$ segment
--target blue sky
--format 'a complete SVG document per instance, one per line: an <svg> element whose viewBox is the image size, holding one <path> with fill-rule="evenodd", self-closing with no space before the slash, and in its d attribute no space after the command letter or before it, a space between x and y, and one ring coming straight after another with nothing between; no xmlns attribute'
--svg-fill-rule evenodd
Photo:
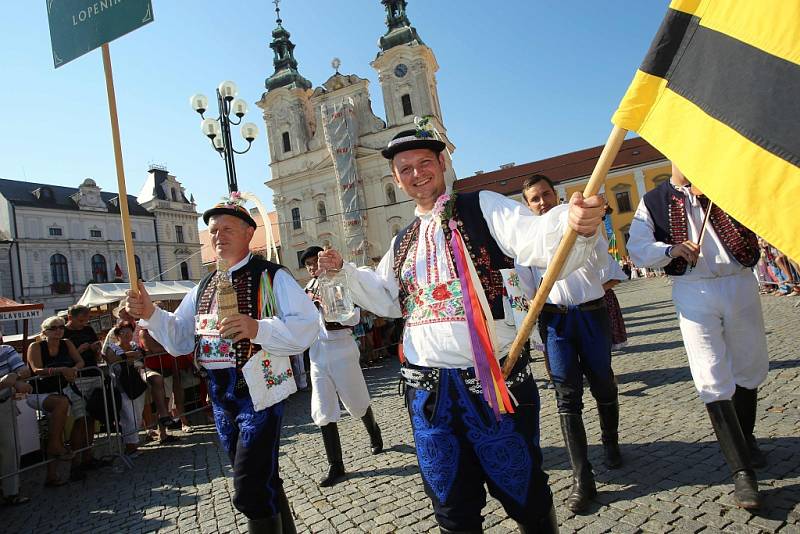
<svg viewBox="0 0 800 534"><path fill-rule="evenodd" d="M489 171L508 161L519 164L603 143L611 129L610 118L645 53L665 13L668 1L609 0L605 2L524 0L486 1L409 0L408 13L423 40L436 54L440 67L437 78L445 125L455 146L454 165L458 177L467 177L479 169ZM138 193L150 163L166 165L196 198L200 212L226 193L224 165L200 132L200 119L189 106L189 96L199 91L210 97L221 80L233 80L251 109L246 118L258 124L261 133L250 153L236 158L240 189L256 192L271 206L271 191L262 184L269 179L269 158L260 111L254 104L264 91L264 79L273 72L272 53L268 46L275 23L274 5L270 1L153 0L155 22L111 43L128 191ZM74 186L90 176L106 191L117 191L101 55L98 49L56 70L53 66L45 2L26 2L0 20L0 100L5 106L0 146L0 178ZM334 72L329 63L335 55L343 61L339 71L369 78L374 111L383 118L383 104L377 78L369 63L377 54L377 39L385 32L384 11L379 0L285 0L280 4L285 28L291 32L301 73L318 87Z"/></svg>

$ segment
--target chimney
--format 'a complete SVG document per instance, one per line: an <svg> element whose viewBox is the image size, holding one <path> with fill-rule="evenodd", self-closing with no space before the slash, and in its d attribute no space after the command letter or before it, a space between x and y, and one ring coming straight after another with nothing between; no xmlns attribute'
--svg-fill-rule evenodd
<svg viewBox="0 0 800 534"><path fill-rule="evenodd" d="M510 163L501 164L499 168L502 169L506 169L511 168L515 166L515 163L513 162L508 162Z"/></svg>

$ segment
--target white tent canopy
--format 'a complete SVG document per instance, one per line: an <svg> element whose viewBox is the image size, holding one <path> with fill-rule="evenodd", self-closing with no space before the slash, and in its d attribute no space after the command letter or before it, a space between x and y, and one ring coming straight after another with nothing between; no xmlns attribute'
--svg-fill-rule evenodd
<svg viewBox="0 0 800 534"><path fill-rule="evenodd" d="M95 283L88 286L77 304L89 307L95 307L110 303L118 302L124 298L126 292L131 286L127 283ZM158 282L145 282L144 285L147 292L154 300L180 300L196 286L196 282L188 281L160 281Z"/></svg>

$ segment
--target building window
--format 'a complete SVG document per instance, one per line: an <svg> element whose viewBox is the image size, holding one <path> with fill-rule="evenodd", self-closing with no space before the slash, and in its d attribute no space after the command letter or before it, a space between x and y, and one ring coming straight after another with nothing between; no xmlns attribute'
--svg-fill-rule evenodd
<svg viewBox="0 0 800 534"><path fill-rule="evenodd" d="M302 228L301 220L300 209L297 207L291 209L292 225L293 229L297 230Z"/></svg>
<svg viewBox="0 0 800 534"><path fill-rule="evenodd" d="M291 149L291 144L290 135L288 131L287 132L283 132L282 137L283 152L286 153L291 152L292 148Z"/></svg>
<svg viewBox="0 0 800 534"><path fill-rule="evenodd" d="M95 238L101 238L102 236L102 232L101 230L97 230L93 229L91 230L90 231L90 237Z"/></svg>
<svg viewBox="0 0 800 534"><path fill-rule="evenodd" d="M53 227L49 228L49 235L52 236L62 236L63 234L62 229L57 227Z"/></svg>
<svg viewBox="0 0 800 534"><path fill-rule="evenodd" d="M413 115L413 110L410 95L405 93L401 98L401 102L403 111L403 115L406 116Z"/></svg>
<svg viewBox="0 0 800 534"><path fill-rule="evenodd" d="M91 261L92 275L92 280L96 283L104 283L108 281L108 277L106 260L103 255L97 254L92 257Z"/></svg>
<svg viewBox="0 0 800 534"><path fill-rule="evenodd" d="M296 252L298 264L298 268L300 268L302 269L306 267L301 259L303 255L304 251L301 250Z"/></svg>
<svg viewBox="0 0 800 534"><path fill-rule="evenodd" d="M390 205L397 203L395 188L393 184L389 183L385 186L386 203Z"/></svg>
<svg viewBox="0 0 800 534"><path fill-rule="evenodd" d="M183 243L186 241L184 240L183 227L180 225L176 225L175 229L176 233L176 241L179 243Z"/></svg>
<svg viewBox="0 0 800 534"><path fill-rule="evenodd" d="M181 279L184 280L190 280L189 269L187 262L186 263L185 261L180 263Z"/></svg>
<svg viewBox="0 0 800 534"><path fill-rule="evenodd" d="M131 238L135 240L136 238L136 233L135 231L131 231Z"/></svg>
<svg viewBox="0 0 800 534"><path fill-rule="evenodd" d="M628 191L621 192L617 192L615 195L617 203L619 213L624 213L632 211L631 206L630 195Z"/></svg>
<svg viewBox="0 0 800 534"><path fill-rule="evenodd" d="M176 190L175 189L171 189L171 197L173 202L178 202Z"/></svg>
<svg viewBox="0 0 800 534"><path fill-rule="evenodd" d="M318 217L318 221L321 222L326 222L328 217L327 216L327 212L325 203L323 201L319 201L317 205Z"/></svg>
<svg viewBox="0 0 800 534"><path fill-rule="evenodd" d="M662 174L653 178L653 183L655 188L656 187L662 183L670 179L670 175L668 174Z"/></svg>
<svg viewBox="0 0 800 534"><path fill-rule="evenodd" d="M136 271L137 279L143 279L142 272L141 262L139 257L138 255L134 255L135 263L135 267Z"/></svg>
<svg viewBox="0 0 800 534"><path fill-rule="evenodd" d="M55 254L50 257L51 276L52 284L51 282L52 293L61 294L69 293L71 289L69 281L68 263L66 257L60 254Z"/></svg>

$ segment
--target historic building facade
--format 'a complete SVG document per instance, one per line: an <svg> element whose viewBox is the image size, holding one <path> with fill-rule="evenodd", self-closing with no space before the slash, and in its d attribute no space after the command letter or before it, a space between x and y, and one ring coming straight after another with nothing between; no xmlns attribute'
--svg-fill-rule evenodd
<svg viewBox="0 0 800 534"><path fill-rule="evenodd" d="M43 302L45 316L67 308L79 299L88 284L128 280L118 194L102 191L92 179L87 178L76 188L0 179L0 294L21 302ZM180 183L163 168L152 166L138 198L127 195L137 266L140 278L166 280L197 279L202 275L197 222L198 215L193 200L188 200Z"/></svg>
<svg viewBox="0 0 800 534"><path fill-rule="evenodd" d="M379 51L371 66L377 71L384 102L385 120L375 115L371 107L368 80L354 74L344 75L337 72L317 88L300 74L293 53L294 47L279 15L270 47L274 50L274 73L265 80L266 91L257 105L263 110L271 161L271 179L265 184L273 190L280 229L283 262L300 281L307 278L306 270L299 267L298 256L309 245L330 245L345 252L342 192L324 128L325 110L348 105L350 126L356 133L352 151L361 210L365 249L361 255L350 258L359 263L375 263L385 253L393 236L413 218L414 204L394 183L388 162L379 153L394 135L405 129L413 128L415 117L430 116L432 123L452 152L455 148L447 139L439 101L435 75L438 65L433 51L425 45L408 19L405 0L385 0L386 16L386 31L379 41ZM455 177L448 160L447 180L451 185Z"/></svg>
<svg viewBox="0 0 800 534"><path fill-rule="evenodd" d="M671 176L671 164L662 154L643 139L639 137L625 140L610 170L607 178L601 190L613 211L609 223L616 240L616 252L619 257L627 256L626 246L633 216L642 196ZM574 192L582 192L598 159L603 147L598 146L520 165L506 166L496 171L484 172L457 181L454 187L456 191L492 190L522 201L520 193L524 179L534 174L542 174L551 179L562 202L566 202Z"/></svg>

